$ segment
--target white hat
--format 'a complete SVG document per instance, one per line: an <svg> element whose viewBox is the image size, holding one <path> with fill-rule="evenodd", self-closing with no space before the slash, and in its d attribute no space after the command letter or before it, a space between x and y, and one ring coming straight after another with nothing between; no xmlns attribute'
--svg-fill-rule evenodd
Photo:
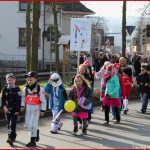
<svg viewBox="0 0 150 150"><path fill-rule="evenodd" d="M105 60L104 66L110 65L111 63L112 62L106 61Z"/></svg>
<svg viewBox="0 0 150 150"><path fill-rule="evenodd" d="M52 82L52 86L56 87L61 85L62 83L60 75L57 73L53 73L50 78L51 78Z"/></svg>

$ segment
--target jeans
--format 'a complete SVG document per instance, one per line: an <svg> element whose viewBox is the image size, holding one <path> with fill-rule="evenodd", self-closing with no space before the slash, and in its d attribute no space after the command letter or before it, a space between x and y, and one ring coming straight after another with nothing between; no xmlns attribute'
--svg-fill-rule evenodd
<svg viewBox="0 0 150 150"><path fill-rule="evenodd" d="M148 93L140 93L141 100L142 104L142 108L141 111L145 112L147 110L148 100Z"/></svg>

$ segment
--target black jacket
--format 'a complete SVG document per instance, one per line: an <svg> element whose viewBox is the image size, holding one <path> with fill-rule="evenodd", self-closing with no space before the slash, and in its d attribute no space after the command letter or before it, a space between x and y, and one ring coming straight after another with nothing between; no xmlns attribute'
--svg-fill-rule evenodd
<svg viewBox="0 0 150 150"><path fill-rule="evenodd" d="M10 88L6 85L5 85L2 91L2 107L5 106L6 106L11 113L20 112L21 104L21 95L20 88L17 86L16 86L12 88Z"/></svg>
<svg viewBox="0 0 150 150"><path fill-rule="evenodd" d="M137 80L137 84L139 85L139 89L140 93L148 93L149 91L149 86L145 86L146 83L148 83L149 85L150 81L148 73L144 73L146 74L139 74L139 75L136 80Z"/></svg>

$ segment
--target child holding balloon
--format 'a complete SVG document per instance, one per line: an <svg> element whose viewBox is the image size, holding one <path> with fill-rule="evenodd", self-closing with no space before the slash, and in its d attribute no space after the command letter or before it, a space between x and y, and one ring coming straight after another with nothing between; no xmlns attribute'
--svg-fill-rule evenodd
<svg viewBox="0 0 150 150"><path fill-rule="evenodd" d="M89 110L91 106L90 107L92 96L92 91L90 85L90 83L85 79L83 75L79 74L78 74L75 76L73 89L70 91L69 95L69 99L71 99L76 102L76 107L72 114L74 126L73 132L75 133L78 132L78 118L81 119L83 125L82 132L83 134L87 134L87 128L86 121L88 117L88 110Z"/></svg>

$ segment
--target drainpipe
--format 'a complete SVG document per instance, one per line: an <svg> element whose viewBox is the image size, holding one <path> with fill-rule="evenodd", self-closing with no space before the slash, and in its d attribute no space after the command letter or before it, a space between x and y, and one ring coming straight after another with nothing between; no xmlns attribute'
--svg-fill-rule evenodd
<svg viewBox="0 0 150 150"><path fill-rule="evenodd" d="M45 37L42 36L42 68L44 69L45 64L44 61L44 56L45 46L44 41ZM43 17L44 15L43 20L43 31L45 31L45 2L43 0L43 13L44 11Z"/></svg>

